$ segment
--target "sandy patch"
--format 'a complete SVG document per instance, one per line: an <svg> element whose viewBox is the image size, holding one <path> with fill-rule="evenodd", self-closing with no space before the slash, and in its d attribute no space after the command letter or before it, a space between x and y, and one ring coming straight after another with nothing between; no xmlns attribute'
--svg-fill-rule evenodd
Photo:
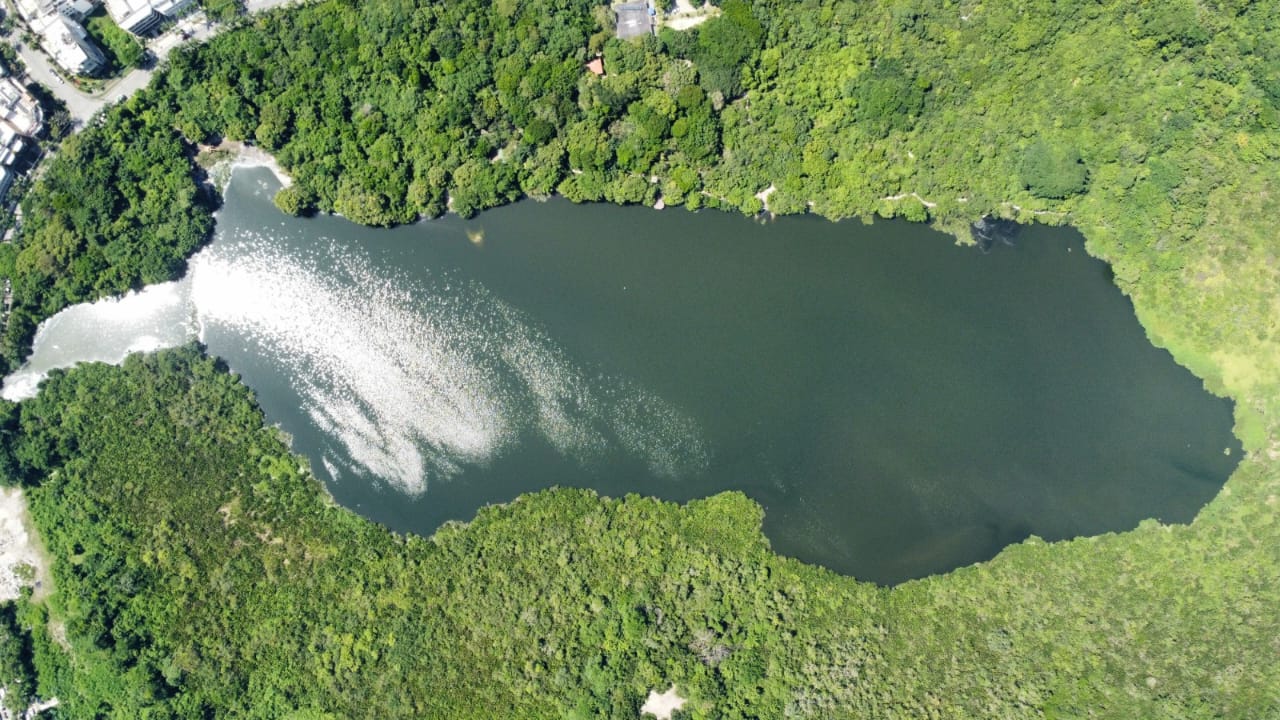
<svg viewBox="0 0 1280 720"><path fill-rule="evenodd" d="M659 694L656 690L651 690L647 699L641 708L642 716L646 714L652 715L658 720L670 720L674 711L681 709L687 700L679 696L674 684L666 693Z"/></svg>
<svg viewBox="0 0 1280 720"><path fill-rule="evenodd" d="M270 170L282 187L290 187L293 180L283 170L274 157L262 149L255 146L242 146L234 164L241 167L263 167Z"/></svg>
<svg viewBox="0 0 1280 720"><path fill-rule="evenodd" d="M293 181L272 155L258 147L241 142L225 140L216 145L198 145L200 153L212 153L225 152L231 154L228 159L217 162L209 171L209 175L221 192L225 192L233 170L238 167L262 167L270 170L282 187L289 187Z"/></svg>
<svg viewBox="0 0 1280 720"><path fill-rule="evenodd" d="M755 194L756 198L761 201L764 211L768 212L769 210L768 202L769 198L777 189L775 185L771 184L769 187Z"/></svg>
<svg viewBox="0 0 1280 720"><path fill-rule="evenodd" d="M915 198L917 200L925 207L931 209L937 207L937 203L925 199L915 192L903 193L895 195L882 197L880 201L899 201L909 197Z"/></svg>
<svg viewBox="0 0 1280 720"><path fill-rule="evenodd" d="M696 7L688 0L677 0L675 11L664 16L662 22L663 26L675 30L685 30L701 24L711 18L720 15L719 8L707 3L700 7Z"/></svg>
<svg viewBox="0 0 1280 720"><path fill-rule="evenodd" d="M0 491L0 600L18 599L21 587L34 586L38 597L48 587L48 566L31 524L22 490L18 488L5 488Z"/></svg>

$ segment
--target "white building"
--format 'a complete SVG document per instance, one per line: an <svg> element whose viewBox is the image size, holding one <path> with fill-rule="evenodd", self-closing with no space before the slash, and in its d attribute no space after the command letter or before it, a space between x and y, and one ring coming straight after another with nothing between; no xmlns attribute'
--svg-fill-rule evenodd
<svg viewBox="0 0 1280 720"><path fill-rule="evenodd" d="M60 13L80 22L98 6L98 0L13 0L20 15L29 22L42 16Z"/></svg>
<svg viewBox="0 0 1280 720"><path fill-rule="evenodd" d="M15 177L15 173L10 166L16 161L25 148L28 137L33 137L40 132L43 122L42 111L38 101L13 77L0 78L0 201L4 198Z"/></svg>
<svg viewBox="0 0 1280 720"><path fill-rule="evenodd" d="M29 22L33 21L43 16L53 14L59 11L62 6L66 4L69 0L14 0L14 3L20 15Z"/></svg>
<svg viewBox="0 0 1280 720"><path fill-rule="evenodd" d="M137 35L149 35L167 21L175 19L194 4L194 0L105 0L104 5L112 20L120 27Z"/></svg>
<svg viewBox="0 0 1280 720"><path fill-rule="evenodd" d="M36 136L42 130L43 116L39 101L13 77L0 77L0 200L3 200L15 179L15 172L11 166L18 158L25 148L29 138Z"/></svg>
<svg viewBox="0 0 1280 720"><path fill-rule="evenodd" d="M10 127L4 124L0 124L0 165L8 166L14 162L23 149L23 138L15 133Z"/></svg>
<svg viewBox="0 0 1280 720"><path fill-rule="evenodd" d="M167 18L174 19L184 14L195 5L195 0L153 0L153 5L158 12L166 16Z"/></svg>
<svg viewBox="0 0 1280 720"><path fill-rule="evenodd" d="M40 130L43 120L40 104L15 80L11 78L0 79L0 123L7 125L17 134L27 136L35 136Z"/></svg>
<svg viewBox="0 0 1280 720"><path fill-rule="evenodd" d="M41 37L41 45L50 55L55 62L69 72L82 75L93 75L106 66L106 59L103 53L89 38L86 30L77 22L61 14L44 15L31 21L32 30Z"/></svg>
<svg viewBox="0 0 1280 720"><path fill-rule="evenodd" d="M96 8L96 0L13 0L19 13L27 22L33 32L41 38L41 45L57 64L72 74L92 75L106 65L106 59L102 52L91 40L80 22Z"/></svg>
<svg viewBox="0 0 1280 720"><path fill-rule="evenodd" d="M97 8L97 4L96 0L56 0L60 3L59 12L81 23Z"/></svg>

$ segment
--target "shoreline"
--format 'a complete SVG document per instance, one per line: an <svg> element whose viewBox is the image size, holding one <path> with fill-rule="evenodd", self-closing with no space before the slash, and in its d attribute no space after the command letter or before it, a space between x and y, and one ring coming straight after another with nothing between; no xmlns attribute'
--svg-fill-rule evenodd
<svg viewBox="0 0 1280 720"><path fill-rule="evenodd" d="M199 166L201 157L217 158L206 167L210 181L220 194L225 194L234 169L260 167L269 170L283 189L291 187L294 181L272 154L246 141L223 140L215 145L197 143L195 160ZM910 222L921 222L955 238L961 244L972 244L973 238L959 226L952 227L955 219L932 214L940 205L914 191L879 197L878 202L896 203L909 198L919 201L929 215L926 220L911 220L896 212L884 219L902 218ZM977 218L995 217L1022 225L1042 224L1050 226L1066 225L1080 229L1072 220L1073 216L1070 210L1038 210L1024 208L1006 199L996 207L1014 210L1012 218L996 209ZM806 212L778 214L769 208L769 199L778 189L775 182L752 196L761 203L762 211L771 219L789 215L813 214L830 222L837 222L856 216L834 217L815 211L813 200L808 201ZM742 211L726 198L703 189L700 194L718 201L720 205L707 208L727 212ZM553 190L549 195L540 197L526 194L491 208L483 208L478 214L527 199L542 201L555 197L565 197ZM671 207L660 194L655 204L636 203L659 211ZM604 204L625 206L632 203L615 203L605 198L578 204ZM445 214L455 214L452 194L447 194ZM414 225L436 219L420 215L404 225ZM1060 222L1045 222L1040 219L1050 217L1057 218ZM969 197L959 197L956 202L967 204ZM329 211L329 215L343 217L340 213ZM571 174L581 174L580 170L570 169ZM458 216L464 220L470 220L474 217ZM961 220L968 225L976 220ZM224 152L230 157L217 157ZM972 213L965 213L963 217L972 217ZM661 181L655 176L650 182Z"/></svg>
<svg viewBox="0 0 1280 720"><path fill-rule="evenodd" d="M284 189L293 185L292 178L283 169L273 155L258 147L244 142L225 139L215 145L197 144L197 164L201 157L214 159L206 169L210 179L221 194L225 193L232 173L237 167L259 167L268 169ZM229 157L219 157L225 153Z"/></svg>

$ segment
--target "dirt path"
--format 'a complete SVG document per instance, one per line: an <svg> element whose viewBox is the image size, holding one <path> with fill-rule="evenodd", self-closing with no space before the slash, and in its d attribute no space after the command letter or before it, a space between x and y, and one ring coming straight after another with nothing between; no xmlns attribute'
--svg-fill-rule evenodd
<svg viewBox="0 0 1280 720"><path fill-rule="evenodd" d="M659 694L656 690L652 690L641 708L641 715L652 715L658 720L670 720L674 712L681 709L687 700L680 697L674 684L667 692Z"/></svg>
<svg viewBox="0 0 1280 720"><path fill-rule="evenodd" d="M0 600L18 599L21 587L34 586L33 598L38 599L49 591L49 569L47 559L37 538L28 513L23 492L20 488L6 488L0 491Z"/></svg>
<svg viewBox="0 0 1280 720"><path fill-rule="evenodd" d="M665 15L662 19L662 25L673 30L684 30L697 26L711 18L718 16L720 12L718 8L707 3L700 7L696 7L688 0L676 0L676 11Z"/></svg>
<svg viewBox="0 0 1280 720"><path fill-rule="evenodd" d="M937 207L937 203L929 201L914 192L890 196L886 196L881 198L882 201L898 201L910 197L917 199L921 204L930 209Z"/></svg>

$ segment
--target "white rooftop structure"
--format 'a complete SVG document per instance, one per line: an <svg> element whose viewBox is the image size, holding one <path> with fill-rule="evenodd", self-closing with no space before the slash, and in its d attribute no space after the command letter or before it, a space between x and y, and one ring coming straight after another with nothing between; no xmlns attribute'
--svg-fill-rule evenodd
<svg viewBox="0 0 1280 720"><path fill-rule="evenodd" d="M41 37L41 44L57 64L73 74L92 75L101 69L106 63L106 59L101 50L93 44L84 28L73 20L60 14L43 16L31 21L32 30Z"/></svg>
<svg viewBox="0 0 1280 720"><path fill-rule="evenodd" d="M9 168L0 166L0 199L3 199L14 180L14 174Z"/></svg>
<svg viewBox="0 0 1280 720"><path fill-rule="evenodd" d="M143 34L155 29L163 22L163 17L156 12L148 0L107 0L104 4L108 13L113 21L120 27L135 34Z"/></svg>
<svg viewBox="0 0 1280 720"><path fill-rule="evenodd" d="M153 0L153 5L156 11L170 18L174 18L180 15L186 10L194 4L195 0Z"/></svg>
<svg viewBox="0 0 1280 720"><path fill-rule="evenodd" d="M98 6L98 0L13 0L19 14L30 23L45 16L61 13L80 22Z"/></svg>
<svg viewBox="0 0 1280 720"><path fill-rule="evenodd" d="M0 120L19 135L34 136L39 132L43 119L39 104L17 81L11 78L0 79Z"/></svg>
<svg viewBox="0 0 1280 720"><path fill-rule="evenodd" d="M43 16L57 13L69 0L14 0L18 13L24 18L29 21L34 21Z"/></svg>
<svg viewBox="0 0 1280 720"><path fill-rule="evenodd" d="M0 164L10 166L22 149L22 138L15 133L6 125L0 124Z"/></svg>
<svg viewBox="0 0 1280 720"><path fill-rule="evenodd" d="M653 33L653 15L647 2L627 2L613 6L616 19L616 34L619 39L626 39Z"/></svg>
<svg viewBox="0 0 1280 720"><path fill-rule="evenodd" d="M138 35L144 35L152 32L165 22L175 18L194 4L194 0L105 0L104 5L111 18L119 27Z"/></svg>
<svg viewBox="0 0 1280 720"><path fill-rule="evenodd" d="M96 0L58 0L61 4L59 12L81 22L95 10L97 6Z"/></svg>

